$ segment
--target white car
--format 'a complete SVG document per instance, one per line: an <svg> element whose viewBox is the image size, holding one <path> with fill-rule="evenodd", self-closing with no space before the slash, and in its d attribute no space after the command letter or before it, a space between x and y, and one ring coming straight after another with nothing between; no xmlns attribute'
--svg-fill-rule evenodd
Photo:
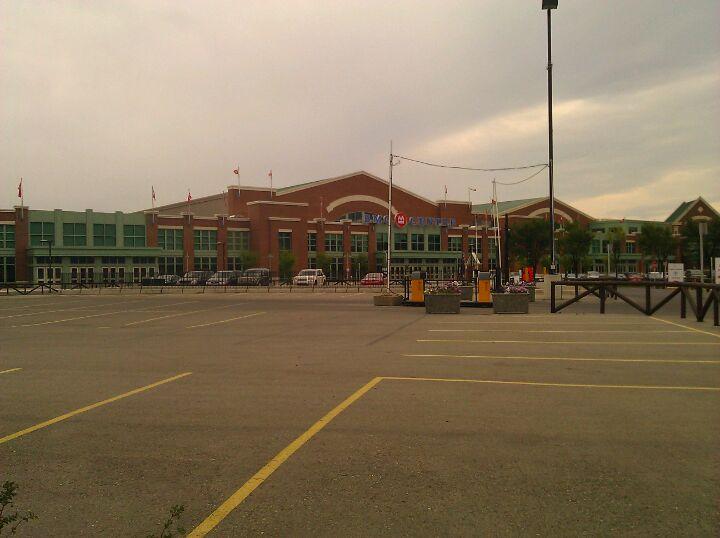
<svg viewBox="0 0 720 538"><path fill-rule="evenodd" d="M324 274L322 269L303 269L293 279L293 285L302 286L320 286L324 285L326 281L326 277Z"/></svg>

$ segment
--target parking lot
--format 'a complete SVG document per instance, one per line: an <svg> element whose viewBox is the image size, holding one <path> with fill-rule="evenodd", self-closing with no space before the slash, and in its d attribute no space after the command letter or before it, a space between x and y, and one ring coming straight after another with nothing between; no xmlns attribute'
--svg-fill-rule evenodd
<svg viewBox="0 0 720 538"><path fill-rule="evenodd" d="M193 536L286 535L602 535L607 534L715 536L720 532L720 328L679 319L673 309L651 318L616 304L603 316L590 300L551 316L547 302L534 303L529 315L499 316L486 309L464 309L459 316L428 316L417 307L376 308L366 293L304 293L109 294L0 297L0 479L20 484L17 506L39 515L19 535L36 536L144 536L158 532L172 505L184 504L183 524Z"/></svg>

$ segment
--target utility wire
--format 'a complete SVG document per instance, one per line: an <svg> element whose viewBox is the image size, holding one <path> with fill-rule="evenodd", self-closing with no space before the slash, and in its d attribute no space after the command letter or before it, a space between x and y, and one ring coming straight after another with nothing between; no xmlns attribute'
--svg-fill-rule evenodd
<svg viewBox="0 0 720 538"><path fill-rule="evenodd" d="M543 167L538 170L528 177L517 181L511 182L504 182L497 181L495 182L499 185L507 186L516 185L528 181L536 176L543 171L549 166L545 165L542 165Z"/></svg>
<svg viewBox="0 0 720 538"><path fill-rule="evenodd" d="M394 157L404 160L433 167L451 169L474 171L492 172L497 171L502 171L519 170L536 168L540 167L544 168L548 166L546 163L542 163L530 165L514 167L494 168L476 168L456 166L447 165L427 162L399 155L394 155Z"/></svg>

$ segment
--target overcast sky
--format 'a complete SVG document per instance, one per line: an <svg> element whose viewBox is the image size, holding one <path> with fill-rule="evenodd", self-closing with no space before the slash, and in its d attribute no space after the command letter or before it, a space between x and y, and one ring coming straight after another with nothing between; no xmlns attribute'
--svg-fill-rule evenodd
<svg viewBox="0 0 720 538"><path fill-rule="evenodd" d="M160 204L184 200L189 187L194 198L219 192L237 179L231 171L239 164L242 184L267 186L267 171L272 168L276 187L362 170L386 177L390 139L396 153L424 160L474 167L498 167L547 162L546 21L540 0L404 1L346 0L306 1L48 1L4 0L0 5L0 208L17 205L17 179L24 176L25 204L37 209L137 210L148 207L153 184ZM716 0L561 0L553 19L556 196L597 217L665 218L679 202L702 195L720 211L720 3ZM468 186L477 186L476 203L489 201L493 174L438 170L404 162L395 171L397 183L433 200L442 198L445 184L451 199L467 200ZM520 186L500 188L500 200L547 195L547 172ZM503 182L524 177L524 171L495 174Z"/></svg>

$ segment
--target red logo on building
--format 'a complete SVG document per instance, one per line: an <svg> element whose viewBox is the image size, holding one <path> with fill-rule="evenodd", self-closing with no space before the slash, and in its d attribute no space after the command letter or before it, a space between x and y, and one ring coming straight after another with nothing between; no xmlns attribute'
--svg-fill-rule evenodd
<svg viewBox="0 0 720 538"><path fill-rule="evenodd" d="M408 221L407 216L403 213L402 212L398 212L395 216L395 223L398 228L402 228L406 225Z"/></svg>

